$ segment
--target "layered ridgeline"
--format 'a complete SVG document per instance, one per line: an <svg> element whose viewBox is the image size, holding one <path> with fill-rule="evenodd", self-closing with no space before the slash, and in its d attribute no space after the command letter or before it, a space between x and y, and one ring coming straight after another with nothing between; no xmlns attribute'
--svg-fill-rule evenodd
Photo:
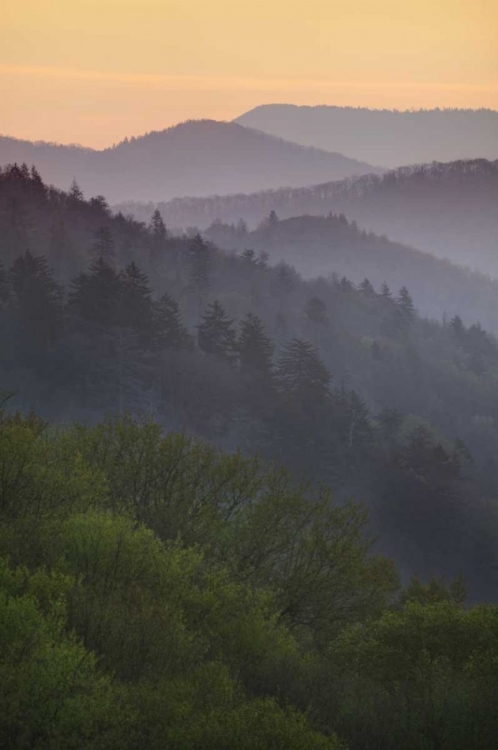
<svg viewBox="0 0 498 750"><path fill-rule="evenodd" d="M67 190L76 175L85 195L104 195L112 202L134 199L145 200L167 200L176 196L189 195L197 196L309 184L382 170L340 154L304 147L231 123L204 120L186 122L171 128L124 141L111 148L98 151L82 147L30 142L0 136L0 164L29 162L36 164L49 182Z"/></svg>
<svg viewBox="0 0 498 750"><path fill-rule="evenodd" d="M498 333L498 281L469 271L449 262L359 228L356 222L348 222L344 214L330 214L326 216L299 216L280 220L275 213L271 213L257 228L249 232L245 225L215 222L203 233L206 238L225 249L240 252L248 248L267 254L269 262L273 264L283 261L291 264L306 278L335 275L345 276L358 285L366 278L379 289L383 282L395 289L407 284L417 301L418 309L426 316L440 320L449 319L457 314L473 322L479 321L494 333Z"/></svg>
<svg viewBox="0 0 498 750"><path fill-rule="evenodd" d="M438 109L413 111L378 110L363 108L328 106L298 106L290 104L272 104L256 107L234 120L243 125L308 146L337 151L376 164L394 167L406 164L484 157L492 160L498 158L498 112L491 110Z"/></svg>
<svg viewBox="0 0 498 750"><path fill-rule="evenodd" d="M345 214L349 221L356 220L361 227L441 257L498 277L498 161L476 160L402 168L381 176L369 176L296 189L269 191L248 195L217 196L205 199L188 198L165 203L141 205L132 201L117 208L145 220L157 206L168 225L175 227L197 226L204 229L215 220L234 223L241 219L253 227L273 210L281 219L304 214L326 215L330 212Z"/></svg>
<svg viewBox="0 0 498 750"><path fill-rule="evenodd" d="M15 167L2 172L0 181L2 269L0 273L2 388L17 391L17 403L63 421L76 417L90 422L106 413L152 414L164 426L197 434L232 451L236 446L327 482L338 502L352 495L368 503L382 549L396 559L403 573L464 574L475 597L495 596L497 571L496 500L498 489L498 395L498 343L474 322L454 316L443 325L420 318L408 288L375 287L366 278L358 287L346 279L303 281L290 265L269 266L264 255L249 250L230 255L197 236L170 236L158 213L147 226L111 213L103 198L85 202L75 185L69 194L45 187L37 172Z"/></svg>

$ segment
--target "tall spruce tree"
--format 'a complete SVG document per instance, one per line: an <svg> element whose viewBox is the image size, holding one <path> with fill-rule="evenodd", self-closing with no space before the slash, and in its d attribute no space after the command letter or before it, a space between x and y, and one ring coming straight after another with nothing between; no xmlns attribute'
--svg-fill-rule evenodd
<svg viewBox="0 0 498 750"><path fill-rule="evenodd" d="M120 286L120 305L118 322L122 326L136 331L142 344L150 344L152 340L152 311L151 290L149 286L147 277L133 261L119 274Z"/></svg>
<svg viewBox="0 0 498 750"><path fill-rule="evenodd" d="M306 304L304 313L306 320L316 325L325 326L328 324L327 309L323 300L315 296L310 298Z"/></svg>
<svg viewBox="0 0 498 750"><path fill-rule="evenodd" d="M396 301L398 310L400 314L400 321L405 329L410 327L416 316L415 306L414 305L413 300L406 286L403 286L400 290Z"/></svg>
<svg viewBox="0 0 498 750"><path fill-rule="evenodd" d="M181 315L178 303L166 293L161 298L153 303L153 314L154 340L156 347L160 349L165 348L169 349L188 350L193 348L193 341L192 337L182 322Z"/></svg>
<svg viewBox="0 0 498 750"><path fill-rule="evenodd" d="M13 293L14 315L17 323L26 339L25 344L35 350L47 350L60 335L62 328L62 289L54 280L52 271L49 267L45 258L33 255L28 250L14 262L10 270L10 285Z"/></svg>
<svg viewBox="0 0 498 750"><path fill-rule="evenodd" d="M149 226L149 233L151 238L150 263L154 266L160 261L165 249L168 235L165 223L160 212L157 208L153 213L151 219Z"/></svg>
<svg viewBox="0 0 498 750"><path fill-rule="evenodd" d="M116 262L116 253L114 239L109 226L102 226L96 231L90 252L91 256L95 259L102 258L107 264L112 265Z"/></svg>
<svg viewBox="0 0 498 750"><path fill-rule="evenodd" d="M266 335L264 327L259 318L252 313L248 313L246 319L242 321L240 328L240 333L237 344L240 361L242 367L267 379L270 379L272 374L272 358L274 347L269 337Z"/></svg>
<svg viewBox="0 0 498 750"><path fill-rule="evenodd" d="M106 262L104 258L100 257L90 266L89 273L81 273L71 284L68 301L68 307L73 323L79 326L94 328L96 333L101 329L108 329L118 324L119 320L120 308L121 285L119 276L111 265Z"/></svg>
<svg viewBox="0 0 498 750"><path fill-rule="evenodd" d="M318 350L310 343L300 339L294 338L284 349L277 363L276 375L279 388L282 394L286 399L302 406L318 408L330 402L330 383L331 377L327 368L321 359Z"/></svg>
<svg viewBox="0 0 498 750"><path fill-rule="evenodd" d="M238 353L237 341L233 321L229 319L222 305L216 300L210 304L202 317L202 321L198 328L198 339L199 347L206 353L212 354L225 361L232 364L236 361Z"/></svg>
<svg viewBox="0 0 498 750"><path fill-rule="evenodd" d="M190 284L191 288L200 296L206 293L210 285L210 276L211 260L209 247L198 232L191 241L189 246Z"/></svg>

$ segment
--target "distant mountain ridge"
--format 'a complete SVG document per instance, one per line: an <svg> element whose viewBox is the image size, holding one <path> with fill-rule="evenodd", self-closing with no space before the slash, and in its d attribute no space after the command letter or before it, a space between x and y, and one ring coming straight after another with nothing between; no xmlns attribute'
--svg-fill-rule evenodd
<svg viewBox="0 0 498 750"><path fill-rule="evenodd" d="M216 193L247 192L284 186L295 186L368 173L382 173L381 169L341 155L290 143L235 123L201 120L186 122L165 130L126 140L113 147L99 151L82 147L23 141L0 136L0 165L25 162L36 165L50 183L66 190L75 177L86 196L103 194L112 202L134 199L140 200L165 199L186 195L211 195Z"/></svg>
<svg viewBox="0 0 498 750"><path fill-rule="evenodd" d="M205 230L215 219L234 224L241 219L253 227L273 210L283 219L304 214L325 215L329 213L344 213L349 220L356 220L361 227L435 255L498 277L498 160L493 162L481 159L401 168L381 176L371 175L308 187L261 192L249 195L218 196L205 199L191 198L156 204L128 203L115 207L125 213L131 213L139 219L147 221L156 205L170 227L197 226Z"/></svg>
<svg viewBox="0 0 498 750"><path fill-rule="evenodd" d="M439 109L412 111L403 111L331 106L299 106L291 104L270 104L257 107L236 118L235 122L305 145L336 151L373 163L393 168L406 164L479 158L498 159L498 111L490 110Z"/></svg>
<svg viewBox="0 0 498 750"><path fill-rule="evenodd" d="M306 278L329 277L332 273L339 277L344 276L359 285L366 277L378 290L385 281L394 291L407 284L424 316L440 320L446 315L448 319L458 314L468 321L480 322L491 331L498 333L498 281L494 281L409 246L358 228L354 222L348 222L344 215L315 216L304 215L278 220L266 220L257 229L245 233L237 226L215 223L203 234L218 247L239 253L248 248L254 250L255 254L267 253L270 263L275 264L283 261L292 266Z"/></svg>

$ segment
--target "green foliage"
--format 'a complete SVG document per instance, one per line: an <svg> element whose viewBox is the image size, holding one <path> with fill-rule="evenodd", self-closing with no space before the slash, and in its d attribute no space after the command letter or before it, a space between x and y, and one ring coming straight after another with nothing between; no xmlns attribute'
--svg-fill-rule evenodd
<svg viewBox="0 0 498 750"><path fill-rule="evenodd" d="M353 746L365 748L421 748L494 748L498 728L493 696L498 686L498 663L496 656L498 641L498 611L496 607L483 606L465 610L449 601L426 603L410 599L401 610L388 612L365 627L357 625L345 630L331 647L331 667L341 672L342 678L334 688L346 691L341 701L339 724L354 738Z"/></svg>
<svg viewBox="0 0 498 750"><path fill-rule="evenodd" d="M6 748L179 748L339 748L335 733L351 748L420 748L465 748L477 737L479 747L490 748L496 729L491 708L497 686L498 620L494 607L464 608L463 584L414 580L397 599L398 579L391 561L373 554L365 510L353 503L335 504L328 490L297 483L291 474L237 453L229 455L183 435L163 435L158 425L125 418L55 431L33 416L3 415L0 424L0 467L2 507L0 555L11 557L0 564L0 732Z"/></svg>
<svg viewBox="0 0 498 750"><path fill-rule="evenodd" d="M90 748L111 747L107 740L118 717L119 704L112 692L110 679L97 671L95 657L84 648L79 640L66 630L64 595L71 582L63 578L38 574L30 577L24 570L10 571L2 559L0 569L0 733L3 748L10 749L79 748L83 746Z"/></svg>

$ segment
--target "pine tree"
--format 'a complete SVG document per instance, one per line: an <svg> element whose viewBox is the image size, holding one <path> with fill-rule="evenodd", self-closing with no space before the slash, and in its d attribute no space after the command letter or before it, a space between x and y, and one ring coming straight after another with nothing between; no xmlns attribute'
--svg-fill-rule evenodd
<svg viewBox="0 0 498 750"><path fill-rule="evenodd" d="M52 271L43 257L33 255L28 250L15 261L10 270L10 283L13 295L15 315L18 323L26 335L29 345L36 349L47 349L60 335L62 327L62 291L59 285L54 280Z"/></svg>
<svg viewBox="0 0 498 750"><path fill-rule="evenodd" d="M275 270L280 294L287 295L292 290L296 283L298 278L297 273L293 267L283 261L282 261L275 266Z"/></svg>
<svg viewBox="0 0 498 750"><path fill-rule="evenodd" d="M331 377L328 370L322 361L316 348L309 342L294 338L285 348L278 361L276 374L279 390L285 398L305 407L313 406L317 408L330 401L330 392L329 388Z"/></svg>
<svg viewBox="0 0 498 750"><path fill-rule="evenodd" d="M390 289L386 282L383 282L382 287L381 285L381 290L380 294L382 298L386 300L392 298L392 294Z"/></svg>
<svg viewBox="0 0 498 750"><path fill-rule="evenodd" d="M200 295L206 293L210 284L210 272L211 262L209 248L198 232L190 243L189 248L190 274L190 286Z"/></svg>
<svg viewBox="0 0 498 750"><path fill-rule="evenodd" d="M149 231L151 238L151 245L150 262L155 265L161 258L164 252L168 235L166 227L160 212L157 208L153 213L151 219L149 226Z"/></svg>
<svg viewBox="0 0 498 750"><path fill-rule="evenodd" d="M110 229L106 226L101 226L95 234L93 243L90 251L93 258L97 259L102 258L107 264L112 265L114 264L116 257L114 239Z"/></svg>
<svg viewBox="0 0 498 750"><path fill-rule="evenodd" d="M178 303L166 293L159 300L153 303L153 311L154 333L155 343L158 348L166 348L182 350L188 350L193 348L193 342L192 337L182 322L181 315Z"/></svg>
<svg viewBox="0 0 498 750"><path fill-rule="evenodd" d="M318 325L325 326L328 324L327 309L325 303L319 298L315 296L309 299L305 307L305 318L312 323Z"/></svg>
<svg viewBox="0 0 498 750"><path fill-rule="evenodd" d="M272 357L274 347L270 339L266 334L263 326L259 318L252 313L248 313L247 317L241 324L241 329L237 345L241 366L251 371L256 372L268 379L271 377L272 369Z"/></svg>
<svg viewBox="0 0 498 750"><path fill-rule="evenodd" d="M465 333L465 327L462 320L460 316L456 315L450 322L450 327L453 333L458 340L463 340Z"/></svg>
<svg viewBox="0 0 498 750"><path fill-rule="evenodd" d="M344 276L340 279L339 286L344 292L350 292L354 291L355 288L352 282Z"/></svg>
<svg viewBox="0 0 498 750"><path fill-rule="evenodd" d="M75 205L84 201L84 195L75 179L73 180L68 193L68 197L70 204Z"/></svg>
<svg viewBox="0 0 498 750"><path fill-rule="evenodd" d="M376 295L375 290L368 278L366 278L359 284L358 291L366 297L370 298L374 298Z"/></svg>
<svg viewBox="0 0 498 750"><path fill-rule="evenodd" d="M100 257L90 266L89 273L81 273L71 284L68 302L68 308L74 324L94 328L95 333L102 329L108 329L117 324L119 320L121 293L121 285L119 276L111 265L106 262L104 258Z"/></svg>
<svg viewBox="0 0 498 750"><path fill-rule="evenodd" d="M279 461L286 461L296 472L304 471L322 479L326 478L324 472L328 472L332 446L331 433L332 401L330 390L330 374L313 345L300 339L294 339L284 347L278 360L275 374L276 394L273 407L269 413L269 423L272 428L270 446L274 458Z"/></svg>
<svg viewBox="0 0 498 750"><path fill-rule="evenodd" d="M202 322L198 327L198 342L201 349L205 352L216 356L232 364L234 363L237 357L237 345L236 336L232 321L228 317L222 305L216 300L209 305L205 313L202 317Z"/></svg>
<svg viewBox="0 0 498 750"><path fill-rule="evenodd" d="M148 278L133 261L119 274L120 284L120 298L119 323L124 327L136 330L142 343L150 343L152 338L152 311L151 290L148 285Z"/></svg>
<svg viewBox="0 0 498 750"><path fill-rule="evenodd" d="M396 299L397 308L400 314L400 320L402 327L407 328L409 327L415 318L416 312L412 298L405 286L403 286L400 290L397 300Z"/></svg>

